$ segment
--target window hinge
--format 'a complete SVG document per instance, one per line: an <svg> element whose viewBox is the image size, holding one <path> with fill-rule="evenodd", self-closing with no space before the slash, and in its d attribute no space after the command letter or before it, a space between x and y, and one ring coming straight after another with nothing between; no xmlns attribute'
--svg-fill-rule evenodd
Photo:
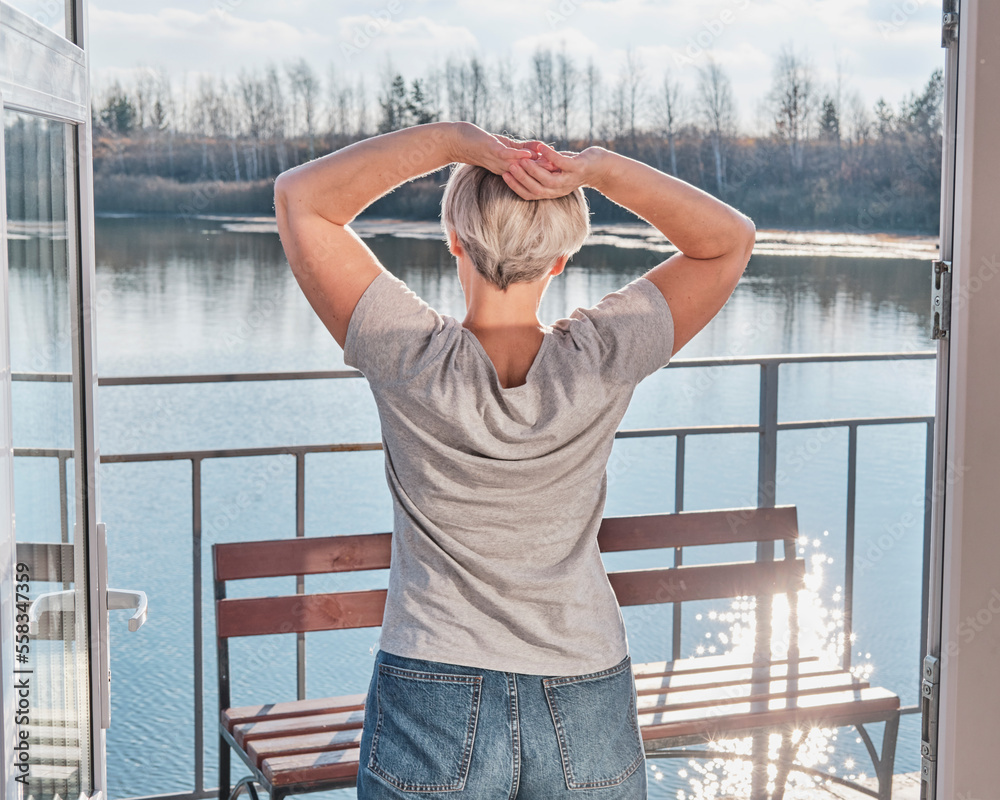
<svg viewBox="0 0 1000 800"><path fill-rule="evenodd" d="M936 793L936 766L938 739L938 713L940 666L939 659L933 656L926 656L923 663L921 690L921 770L920 774L921 788L920 800L934 800Z"/></svg>
<svg viewBox="0 0 1000 800"><path fill-rule="evenodd" d="M932 264L932 299L931 314L932 328L931 339L944 339L949 338L951 306L952 282L952 265L951 261L935 260Z"/></svg>
<svg viewBox="0 0 1000 800"><path fill-rule="evenodd" d="M955 8L955 0L943 0L942 26L941 29L941 46L945 49L958 42L958 35L959 15Z"/></svg>

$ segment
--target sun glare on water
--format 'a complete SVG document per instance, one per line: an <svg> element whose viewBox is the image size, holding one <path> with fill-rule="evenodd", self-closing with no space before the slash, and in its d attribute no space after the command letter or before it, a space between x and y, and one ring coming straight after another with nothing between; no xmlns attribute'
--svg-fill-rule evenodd
<svg viewBox="0 0 1000 800"><path fill-rule="evenodd" d="M845 639L842 587L837 586L823 598L824 577L834 560L821 550L823 540L800 537L797 554L806 561L805 589L798 593L799 646L802 656L818 656L821 662L837 670L842 663ZM690 786L677 792L677 800L726 800L750 797L752 776L752 737L746 737L711 741L707 747L720 756L692 759L676 774ZM755 636L755 599L738 597L724 609L696 615L695 619L712 629L694 649L694 655L733 655L752 660ZM837 729L812 728L792 731L790 744L796 763L822 774L863 781L867 776L850 754L837 752ZM774 595L772 610L772 658L779 659L788 656L789 630L788 595ZM774 791L783 739L781 732L768 735L767 792ZM828 780L816 774L792 770L785 787L791 793L828 784ZM870 661L852 666L853 675L866 681L874 670ZM662 781L667 777L655 759L649 759L648 766L652 781ZM853 634L849 646L855 646Z"/></svg>

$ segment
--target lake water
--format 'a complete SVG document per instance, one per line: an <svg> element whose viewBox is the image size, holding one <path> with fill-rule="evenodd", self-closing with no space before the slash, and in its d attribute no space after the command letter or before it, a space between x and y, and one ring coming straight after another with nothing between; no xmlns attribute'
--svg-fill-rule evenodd
<svg viewBox="0 0 1000 800"><path fill-rule="evenodd" d="M99 367L101 376L343 369L342 352L315 317L289 272L271 220L219 218L193 220L108 218L97 221ZM112 618L111 656L115 677L107 745L112 798L190 790L193 770L191 468L183 462L105 465L102 469L102 512L108 527L110 585L147 592L149 620L138 633L128 633L123 614ZM735 295L715 319L677 358L760 354L929 350L929 261L936 251L928 240L765 231ZM364 379L101 388L98 411L102 454L380 440L377 412ZM866 554L888 529L894 543L854 576L855 662L872 666L871 682L897 691L906 706L918 702L922 523L900 523L921 514L925 430L920 424L861 429L858 448L857 553ZM295 536L294 458L280 457L206 461L203 466L203 581L206 785L214 787L217 758L214 627L209 548L213 542ZM818 580L814 626L827 641L836 637L844 571L847 431L780 433L778 502L798 505L804 552ZM907 362L781 367L779 420L934 413L934 362ZM637 389L621 428L757 422L759 367L743 366L717 370L668 368L649 377ZM309 456L306 475L306 534L319 535L391 530L392 516L381 451ZM598 226L590 242L552 282L539 312L550 323L626 284L666 257L670 247L645 225ZM355 225L382 263L441 313L464 317L464 303L452 259L435 224L368 221ZM756 434L689 438L684 503L686 511L756 504ZM674 511L674 441L665 439L617 439L611 460L606 515ZM366 692L377 630L309 635L307 642L310 696ZM295 698L294 643L268 637L233 643L233 704ZM670 657L670 614L651 606L623 610L634 663ZM683 653L724 652L731 642L725 602L698 604L684 613ZM698 766L649 760L650 798L674 798L700 775ZM872 771L863 747L846 728L830 740L836 749L820 767L845 775ZM919 721L908 715L902 721L895 770L919 769ZM385 571L340 580L307 580L307 590L382 587ZM16 410L58 387L15 383ZM240 589L245 594L293 591L292 582L260 581ZM623 553L606 559L609 569L651 566Z"/></svg>

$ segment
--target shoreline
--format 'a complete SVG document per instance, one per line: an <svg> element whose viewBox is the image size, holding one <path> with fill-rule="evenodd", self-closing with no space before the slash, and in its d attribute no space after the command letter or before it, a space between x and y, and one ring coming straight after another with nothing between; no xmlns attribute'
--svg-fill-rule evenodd
<svg viewBox="0 0 1000 800"><path fill-rule="evenodd" d="M865 231L824 228L786 228L758 228L754 255L777 256L888 258L931 260L939 255L939 236L895 231ZM677 251L659 231L647 223L639 221L591 223L591 233L584 246L609 246L626 249L640 249L652 252L672 253ZM254 233L277 234L277 226L274 216L254 214L199 214L195 215L142 213L98 212L95 216L99 219L172 219L220 223L222 229L232 233ZM358 218L350 225L362 239L382 235L403 238L444 240L439 220L422 220L375 216Z"/></svg>

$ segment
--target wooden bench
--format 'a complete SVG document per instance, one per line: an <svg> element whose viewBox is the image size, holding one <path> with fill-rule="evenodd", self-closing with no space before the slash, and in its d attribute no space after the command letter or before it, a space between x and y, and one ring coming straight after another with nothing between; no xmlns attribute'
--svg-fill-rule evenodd
<svg viewBox="0 0 1000 800"><path fill-rule="evenodd" d="M881 800L890 798L900 698L812 655L799 654L796 603L789 604L787 654L772 658L771 608L773 596L803 589L804 563L795 553L798 536L795 508L746 509L604 518L597 540L602 552L671 549L675 566L608 572L620 605L677 604L688 601L755 596L756 631L753 657L722 655L633 664L639 703L640 727L648 758L691 757L747 758L692 746L721 738L754 737L752 800L768 798L766 753L770 733L782 733L772 800L780 799L790 770L795 769L859 788L845 779L795 764L794 730L856 726L872 758L880 789L862 791ZM220 712L220 800L238 795L244 788L256 800L259 785L275 800L294 794L348 787L356 784L366 694L230 706L229 639L246 636L380 626L386 597L386 589L239 599L226 597L226 583L233 580L384 569L390 565L391 533L268 541L214 544ZM685 547L756 542L756 561L676 566ZM251 770L229 793L230 747ZM864 725L884 722L881 750L877 750ZM782 558L775 558L775 543L782 544Z"/></svg>

